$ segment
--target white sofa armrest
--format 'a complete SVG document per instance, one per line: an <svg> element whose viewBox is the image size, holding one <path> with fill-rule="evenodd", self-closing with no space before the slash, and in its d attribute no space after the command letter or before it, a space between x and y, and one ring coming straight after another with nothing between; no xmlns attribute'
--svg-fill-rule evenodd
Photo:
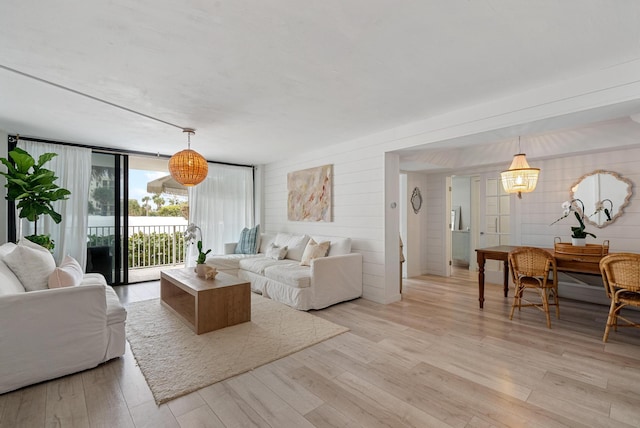
<svg viewBox="0 0 640 428"><path fill-rule="evenodd" d="M234 254L237 244L237 242L233 242L231 243L225 243L224 246L224 254Z"/></svg>
<svg viewBox="0 0 640 428"><path fill-rule="evenodd" d="M358 253L352 253L344 255L325 257L314 259L310 262L311 274L311 286L313 290L313 302L312 304L315 309L320 309L342 301L353 299L361 296L363 287L362 282L362 255Z"/></svg>
<svg viewBox="0 0 640 428"><path fill-rule="evenodd" d="M52 289L0 296L0 377L0 394L23 386L93 367L103 361L108 339L106 327L107 320L105 291L103 285L89 285L80 287L71 287Z"/></svg>

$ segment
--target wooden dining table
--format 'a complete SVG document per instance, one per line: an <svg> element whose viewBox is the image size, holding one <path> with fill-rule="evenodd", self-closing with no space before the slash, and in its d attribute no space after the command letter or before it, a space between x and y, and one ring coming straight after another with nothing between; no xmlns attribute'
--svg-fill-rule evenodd
<svg viewBox="0 0 640 428"><path fill-rule="evenodd" d="M503 279L504 289L504 298L508 297L509 277L509 273L508 256L509 252L520 246L501 245L491 247L476 249L478 267L479 271L478 276L479 308L483 309L484 299L485 277L485 266L486 260L494 260L503 261L504 265L504 275ZM576 255L558 254L553 249L543 248L552 254L556 260L557 267L557 271L587 274L600 275L599 262L592 258Z"/></svg>

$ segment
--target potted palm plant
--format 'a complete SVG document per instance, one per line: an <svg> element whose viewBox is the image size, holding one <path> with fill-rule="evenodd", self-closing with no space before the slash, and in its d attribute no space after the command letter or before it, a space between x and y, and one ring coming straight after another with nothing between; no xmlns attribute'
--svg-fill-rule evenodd
<svg viewBox="0 0 640 428"><path fill-rule="evenodd" d="M0 172L6 179L7 194L6 199L10 201L17 201L16 207L19 211L19 218L24 218L34 223L34 234L25 238L53 251L54 244L49 235L38 235L38 220L42 214L50 216L55 223L59 224L62 220L62 215L54 210L52 202L60 200L66 200L72 192L55 184L57 177L53 171L47 169L43 166L58 154L54 153L45 153L40 156L37 162L29 153L17 147L8 153L11 161L6 158L0 158L1 162L7 167L7 172Z"/></svg>

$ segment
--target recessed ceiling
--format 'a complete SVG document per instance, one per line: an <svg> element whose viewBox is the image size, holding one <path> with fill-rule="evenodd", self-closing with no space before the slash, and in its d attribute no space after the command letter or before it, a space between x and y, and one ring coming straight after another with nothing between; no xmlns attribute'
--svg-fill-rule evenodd
<svg viewBox="0 0 640 428"><path fill-rule="evenodd" d="M508 128L496 129L490 131L413 147L396 151L400 157L400 169L407 172L419 172L428 173L451 172L493 165L499 165L503 167L510 162L516 153L526 152L528 160L552 158L630 148L640 146L640 115L632 115L632 112L640 112L640 100L636 100L572 114L555 117Z"/></svg>
<svg viewBox="0 0 640 428"><path fill-rule="evenodd" d="M153 1L63 2L37 2L11 0L3 1L0 28L0 128L11 133L63 141L170 154L187 145L181 127L196 128L191 146L212 160L250 164L268 163L316 147L331 145L440 114L639 59L640 53L640 3L574 0L535 2L528 0L498 1L428 0L401 2L379 0L306 2L279 0L260 2ZM132 110L126 111L101 102L97 99ZM160 119L162 123L131 111Z"/></svg>

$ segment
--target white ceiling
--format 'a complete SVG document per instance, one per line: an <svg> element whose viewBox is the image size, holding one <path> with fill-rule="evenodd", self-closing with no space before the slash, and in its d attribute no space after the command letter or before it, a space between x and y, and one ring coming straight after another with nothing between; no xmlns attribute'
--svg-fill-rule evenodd
<svg viewBox="0 0 640 428"><path fill-rule="evenodd" d="M117 148L171 154L187 144L180 127L196 128L191 146L211 160L254 164L269 163L289 154L353 139L450 111L640 59L640 2L580 0L448 0L365 0L306 2L291 0L251 1L164 0L60 1L3 0L0 18L0 129L22 135ZM163 123L99 102L96 98L169 123ZM412 161L422 162L414 151Z"/></svg>

